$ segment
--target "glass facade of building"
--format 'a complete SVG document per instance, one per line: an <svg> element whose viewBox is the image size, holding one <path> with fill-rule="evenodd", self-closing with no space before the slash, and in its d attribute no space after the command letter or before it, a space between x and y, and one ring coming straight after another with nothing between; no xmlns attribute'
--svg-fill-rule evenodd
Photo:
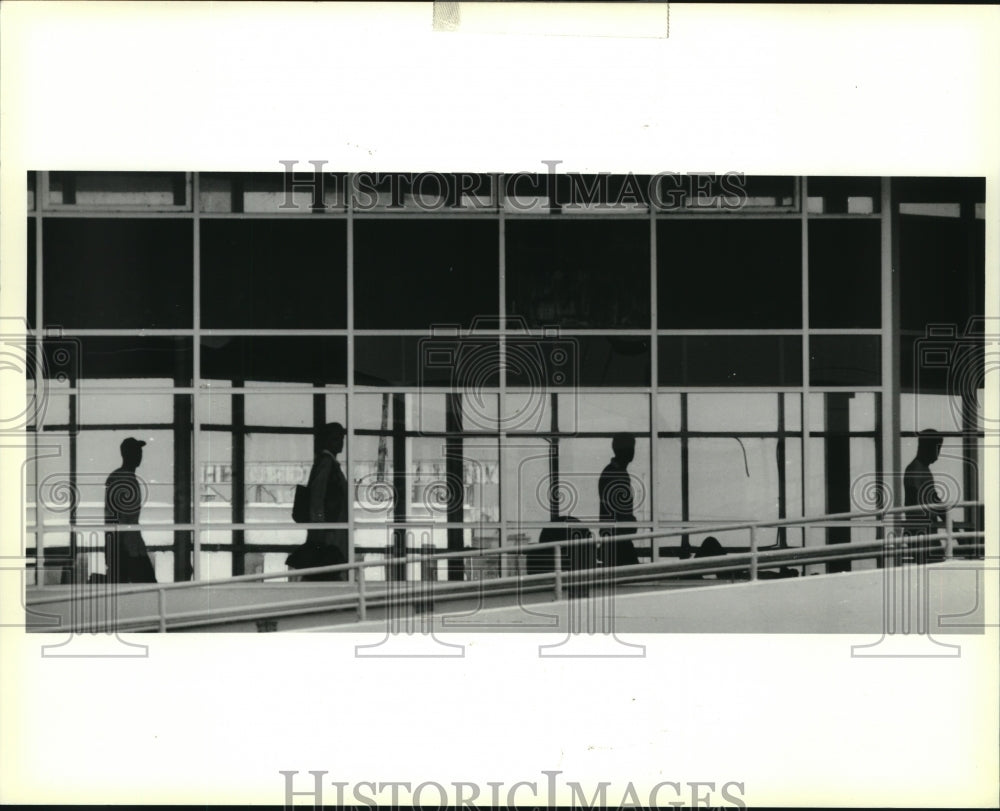
<svg viewBox="0 0 1000 811"><path fill-rule="evenodd" d="M934 475L951 498L981 498L984 271L984 181L975 179L407 174L403 175L33 172L28 178L28 321L38 348L29 381L36 449L28 469L29 548L75 554L90 573L103 571L102 532L105 478L119 463L119 443L128 435L143 440L144 534L160 582L283 570L286 555L306 537L290 518L294 489L309 476L317 427L335 420L348 428L343 464L351 492L348 523L353 559L379 560L412 551L487 548L518 539L530 543L557 518L599 521L598 480L617 432L637 438L631 472L637 530L685 528L685 536L662 542L662 555L684 555L706 537L699 526L871 509L902 497L901 470L915 452L917 430L935 427L946 439ZM441 560L435 570L387 565L380 576L464 578L514 572L524 563L513 557L481 566ZM762 545L812 545L846 540L843 529L773 530ZM726 548L746 548L749 532L715 533ZM876 537L861 521L851 538Z"/></svg>

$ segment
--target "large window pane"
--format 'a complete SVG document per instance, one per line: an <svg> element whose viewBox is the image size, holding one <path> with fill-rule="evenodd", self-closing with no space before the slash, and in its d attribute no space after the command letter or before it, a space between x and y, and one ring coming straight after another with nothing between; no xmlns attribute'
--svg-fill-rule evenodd
<svg viewBox="0 0 1000 811"><path fill-rule="evenodd" d="M881 359L880 354L881 342L879 336L861 335L840 336L832 335L815 335L810 337L810 384L838 386L846 385L873 386L880 384Z"/></svg>
<svg viewBox="0 0 1000 811"><path fill-rule="evenodd" d="M600 518L599 478L602 471L614 456L610 438L598 439L572 439L560 441L560 459L559 480L564 489L570 488L567 498L576 498L576 514L579 518ZM637 521L650 521L651 515L650 465L649 439L637 438L635 445L635 457L628 467L632 489L634 514Z"/></svg>
<svg viewBox="0 0 1000 811"><path fill-rule="evenodd" d="M320 384L344 384L346 380L346 339L341 337L310 336L242 337L224 336L202 337L202 378L232 382L236 381L289 382Z"/></svg>
<svg viewBox="0 0 1000 811"><path fill-rule="evenodd" d="M776 439L734 438L692 438L689 442L690 517L695 520L742 521L776 520L779 516L779 477Z"/></svg>
<svg viewBox="0 0 1000 811"><path fill-rule="evenodd" d="M809 280L810 326L817 328L849 327L854 328L878 328L881 318L881 223L876 220L812 220L809 224Z"/></svg>
<svg viewBox="0 0 1000 811"><path fill-rule="evenodd" d="M560 431L574 430L568 426L575 423L575 430L582 432L612 432L649 433L649 397L643 394L612 393L606 394L600 393L583 392L571 394L558 394Z"/></svg>
<svg viewBox="0 0 1000 811"><path fill-rule="evenodd" d="M505 445L503 475L505 521L514 522L519 526L524 523L549 521L551 499L547 485L551 481L550 442L543 439L535 439L524 437Z"/></svg>
<svg viewBox="0 0 1000 811"><path fill-rule="evenodd" d="M175 410L179 410L178 418L184 422L189 419L190 409L190 395L154 394L144 390L133 393L90 393L85 390L78 396L77 403L78 420L81 425L150 424L172 424L175 419ZM119 385L131 383L135 386L136 381L114 381Z"/></svg>
<svg viewBox="0 0 1000 811"><path fill-rule="evenodd" d="M272 433L257 431L246 436L244 480L245 494L245 519L247 523L266 522L288 523L291 519L295 486L307 482L313 458L313 438L311 434ZM300 533L293 531L262 533L248 530L246 540L252 542L279 543L298 539Z"/></svg>
<svg viewBox="0 0 1000 811"><path fill-rule="evenodd" d="M165 219L67 219L48 218L43 228L44 304L46 324L83 328L192 328L192 302L193 226L191 220Z"/></svg>
<svg viewBox="0 0 1000 811"><path fill-rule="evenodd" d="M355 326L361 329L416 329L444 325L470 326L477 316L495 315L498 310L499 270L498 224L494 221L420 219L412 221L361 220L354 223L354 276Z"/></svg>
<svg viewBox="0 0 1000 811"><path fill-rule="evenodd" d="M355 383L361 385L418 386L460 386L474 393L482 386L499 386L499 345L497 339L437 339L406 336L358 336L355 340Z"/></svg>
<svg viewBox="0 0 1000 811"><path fill-rule="evenodd" d="M775 220L686 220L664 219L657 223L658 316L660 328L680 329L695 328L796 328L802 324L801 277L801 226L798 221Z"/></svg>
<svg viewBox="0 0 1000 811"><path fill-rule="evenodd" d="M683 478L681 440L677 438L658 438L656 444L658 469L655 494L657 519L663 521L680 522L683 518L682 491L682 482ZM676 539L670 542L676 543Z"/></svg>
<svg viewBox="0 0 1000 811"><path fill-rule="evenodd" d="M797 336L768 335L742 336L660 336L659 341L659 384L663 386L796 386L802 383L801 337Z"/></svg>
<svg viewBox="0 0 1000 811"><path fill-rule="evenodd" d="M567 346L568 362L564 364L519 362L520 358L508 351L507 382L509 386L519 386L563 388L577 385L588 386L648 386L650 381L650 339L639 336L570 335L560 337L559 342ZM519 346L529 339L518 339Z"/></svg>
<svg viewBox="0 0 1000 811"><path fill-rule="evenodd" d="M342 221L318 220L279 221L260 219L240 220L205 220L201 226L201 280L202 326L220 328L301 329L346 327L346 224Z"/></svg>
<svg viewBox="0 0 1000 811"><path fill-rule="evenodd" d="M960 219L904 215L899 217L901 325L904 330L914 330L922 334L928 325L951 325L960 336L969 317L984 313L985 269L974 247L983 232L975 233L975 224Z"/></svg>
<svg viewBox="0 0 1000 811"><path fill-rule="evenodd" d="M902 432L916 432L927 429L933 429L943 432L958 432L963 430L963 404L962 397L944 394L914 394L902 393L901 398L900 415Z"/></svg>
<svg viewBox="0 0 1000 811"><path fill-rule="evenodd" d="M394 472L394 445L391 436L358 435L354 434L351 439L352 445L352 477L354 496L354 521L382 523L394 520L395 499ZM363 544L362 538L357 538L355 544Z"/></svg>
<svg viewBox="0 0 1000 811"><path fill-rule="evenodd" d="M64 338L44 339L45 371L49 377L77 384L81 381L98 381L103 385L117 385L125 381L142 381L142 385L169 385L190 386L192 379L192 342L190 338L154 337L119 337L85 336Z"/></svg>
<svg viewBox="0 0 1000 811"><path fill-rule="evenodd" d="M507 312L523 317L530 326L548 326L596 328L640 328L649 326L650 261L649 256L649 223L643 220L606 222L511 221L507 223L506 242Z"/></svg>
<svg viewBox="0 0 1000 811"><path fill-rule="evenodd" d="M688 394L688 428L693 431L767 431L774 432L778 430L778 395L771 394L742 393L738 394Z"/></svg>
<svg viewBox="0 0 1000 811"><path fill-rule="evenodd" d="M200 467L198 471L198 487L201 509L201 521L206 522L230 523L234 521L232 508L234 487L232 462L233 435L227 431L211 431L203 430L199 436ZM224 539L216 538L216 542L231 543L231 534L227 533Z"/></svg>
<svg viewBox="0 0 1000 811"><path fill-rule="evenodd" d="M103 522L104 514L105 483L108 475L123 464L119 445L126 437L133 436L145 442L141 463L136 472L143 499L140 516L140 524L168 524L174 522L175 498L187 499L187 493L175 493L174 436L173 431L120 429L115 431L82 430L77 439L77 455L75 479L79 496L78 520L95 523ZM143 538L148 546L172 547L174 539L172 530L142 530Z"/></svg>

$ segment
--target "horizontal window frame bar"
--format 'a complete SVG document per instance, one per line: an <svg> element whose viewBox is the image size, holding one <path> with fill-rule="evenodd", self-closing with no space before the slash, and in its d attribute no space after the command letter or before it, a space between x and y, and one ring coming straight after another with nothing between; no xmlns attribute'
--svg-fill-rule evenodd
<svg viewBox="0 0 1000 811"><path fill-rule="evenodd" d="M382 394L443 394L456 393L455 387L447 386L428 386L421 388L411 386L389 387L367 387L360 385L330 384L320 387L310 387L306 384L290 384L288 388L279 389L262 386L237 387L230 385L203 385L199 387L122 387L91 385L49 391L48 396L82 396L104 394L166 395L177 394L212 396L242 394L265 395L355 395L372 396ZM719 386L690 386L650 387L546 387L546 393L573 395L649 395L655 392L659 394L693 394L762 395L841 393L883 393L884 386L825 386L814 386L743 388ZM509 395L535 394L536 390L529 388L480 387L476 393L497 396L504 392ZM29 383L27 393L33 393L34 387ZM921 392L902 392L909 395L919 395Z"/></svg>

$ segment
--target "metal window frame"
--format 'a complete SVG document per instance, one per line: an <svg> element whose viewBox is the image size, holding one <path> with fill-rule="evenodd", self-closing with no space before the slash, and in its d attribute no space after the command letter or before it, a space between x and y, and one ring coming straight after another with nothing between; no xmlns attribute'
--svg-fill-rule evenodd
<svg viewBox="0 0 1000 811"><path fill-rule="evenodd" d="M807 209L807 177L796 177L793 206L775 209L717 210L664 209L652 204L623 213L514 211L505 205L505 173L492 173L498 205L485 208L426 210L404 209L358 211L352 194L345 194L345 208L288 212L208 212L201 209L200 172L187 172L185 206L65 206L48 201L49 172L36 172L35 204L27 216L36 220L35 301L36 340L41 340L43 329L43 221L52 218L152 218L191 219L193 231L193 326L182 329L65 329L64 336L155 337L189 337L193 339L192 386L126 386L87 384L64 391L71 400L82 394L190 395L192 420L191 487L194 579L201 579L201 532L219 530L224 526L205 522L198 492L203 433L227 428L203 422L203 396L230 394L318 394L316 386L303 384L216 385L202 378L200 345L202 336L305 336L346 337L347 382L322 386L320 396L343 395L349 427L357 394L437 392L438 387L358 385L355 381L355 338L373 336L429 336L430 330L354 329L354 221L358 219L495 219L498 223L498 315L506 325L506 221L552 221L562 217L573 221L646 220L650 230L650 324L648 329L567 329L560 336L646 337L650 338L650 384L637 386L591 386L565 390L580 394L621 392L647 395L649 408L649 437L674 436L674 432L659 430L658 395L680 393L683 410L688 392L736 394L744 393L797 394L804 404L807 394L829 391L875 392L881 394L881 406L874 434L887 475L899 469L898 361L893 330L898 323L898 293L892 274L896 241L889 179L883 177L880 211L869 214L810 214ZM204 328L201 323L200 223L202 219L315 219L344 219L347 224L347 323L344 329L270 330ZM802 225L802 327L778 329L660 329L657 302L657 223L663 220L796 220ZM882 224L882 320L880 328L810 329L808 317L808 221L815 219L878 219ZM771 387L672 387L658 385L658 337L676 335L772 335L802 336L803 385ZM808 344L811 335L879 335L882 340L881 385L861 387L809 386ZM499 425L497 432L461 433L462 439L497 441L498 448L500 521L475 524L501 533L515 524L507 515L510 484L504 480L508 442L524 435ZM802 406L800 431L782 430L781 436L802 438L802 473L803 491L811 465L806 438L823 435L808 424L808 409ZM660 473L654 440L650 449L650 524L657 524L655 495ZM507 338L517 334L504 329L475 331L474 336L498 336L501 364L505 356ZM508 386L502 374L498 385L487 391L499 397L501 412L507 395L528 389ZM36 448L46 429L59 430L56 423L39 425L33 440ZM309 429L269 426L282 433L309 433ZM36 380L42 380L43 359L36 355ZM44 556L44 533L37 534L36 549ZM344 456L349 471L353 458L350 441ZM354 511L350 509L348 525L352 539L355 526ZM680 433L682 441L701 432L688 432L685 425ZM347 190L353 188L353 173L347 173ZM803 512L810 512L803 492ZM91 423L80 431L100 427ZM540 328L527 334L544 334Z"/></svg>

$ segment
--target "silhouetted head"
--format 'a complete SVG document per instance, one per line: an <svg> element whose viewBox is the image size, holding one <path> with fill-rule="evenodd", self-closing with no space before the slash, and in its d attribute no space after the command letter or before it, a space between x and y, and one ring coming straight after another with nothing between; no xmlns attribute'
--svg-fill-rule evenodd
<svg viewBox="0 0 1000 811"><path fill-rule="evenodd" d="M129 436L119 445L124 467L130 469L134 469L138 467L142 460L142 448L147 443Z"/></svg>
<svg viewBox="0 0 1000 811"><path fill-rule="evenodd" d="M926 429L919 432L918 437L918 443L917 458L929 465L938 459L943 442L943 438L940 433L933 429Z"/></svg>
<svg viewBox="0 0 1000 811"><path fill-rule="evenodd" d="M614 435L612 441L612 447L615 459L624 464L628 464L634 459L635 451L635 439L633 435L628 433L620 433Z"/></svg>
<svg viewBox="0 0 1000 811"><path fill-rule="evenodd" d="M718 540L713 536L706 537L695 554L696 558L724 555L725 551Z"/></svg>
<svg viewBox="0 0 1000 811"><path fill-rule="evenodd" d="M320 433L320 445L323 450L328 450L336 455L342 451L344 446L344 438L346 434L346 430L340 423L332 422L325 425Z"/></svg>

